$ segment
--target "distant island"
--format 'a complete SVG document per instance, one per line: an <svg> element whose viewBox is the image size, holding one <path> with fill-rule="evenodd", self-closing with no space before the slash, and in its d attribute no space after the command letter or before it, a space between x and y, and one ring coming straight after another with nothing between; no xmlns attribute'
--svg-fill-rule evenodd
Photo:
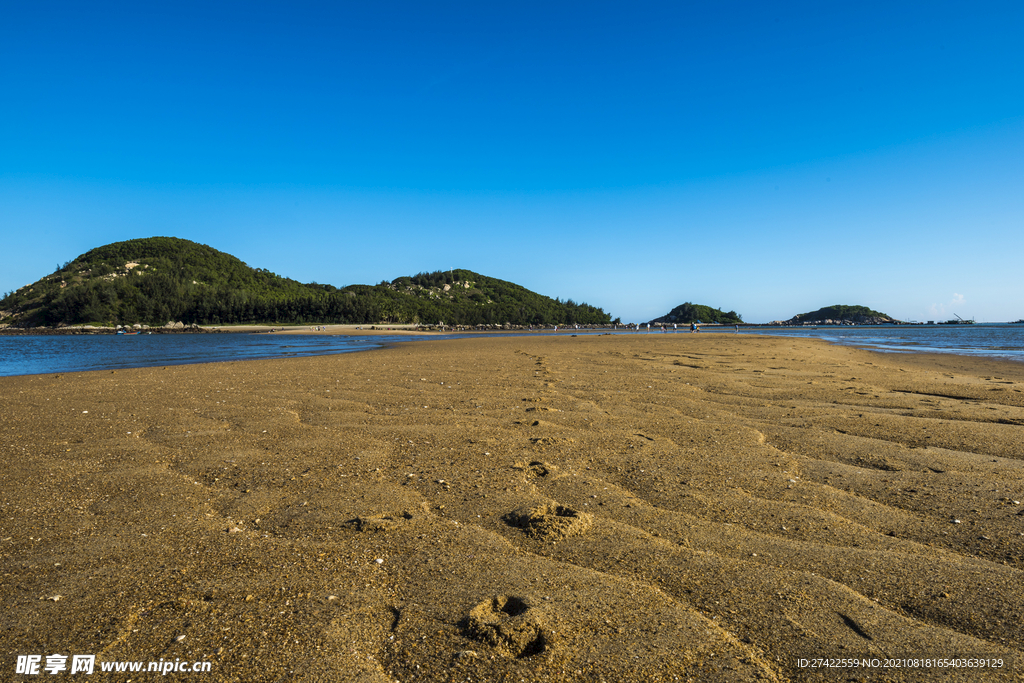
<svg viewBox="0 0 1024 683"><path fill-rule="evenodd" d="M804 325L836 325L851 324L866 325L889 324L900 324L901 322L888 315L863 306L855 305L832 305L811 312L799 314L786 321L774 321L768 324L775 325L795 326Z"/></svg>
<svg viewBox="0 0 1024 683"><path fill-rule="evenodd" d="M715 324L738 324L743 322L739 314L734 311L724 312L719 309L703 305L687 302L677 306L665 315L650 321L651 324L688 324L692 323Z"/></svg>
<svg viewBox="0 0 1024 683"><path fill-rule="evenodd" d="M0 298L0 324L16 327L81 325L86 324L105 326L144 324L166 326L177 322L186 325L339 323L372 324L389 323L473 326L491 324L534 325L611 324L610 314L588 304L545 297L516 284L459 269L418 274L372 285L352 285L342 288L316 283L304 284L246 264L235 257L202 244L174 237L156 237L118 242L93 249L58 268L55 272Z"/></svg>

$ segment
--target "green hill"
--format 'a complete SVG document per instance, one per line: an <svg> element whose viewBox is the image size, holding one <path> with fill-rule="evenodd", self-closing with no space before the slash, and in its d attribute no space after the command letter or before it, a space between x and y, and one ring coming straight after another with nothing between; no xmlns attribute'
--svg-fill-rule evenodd
<svg viewBox="0 0 1024 683"><path fill-rule="evenodd" d="M651 324L671 323L682 324L690 324L691 322L729 324L737 324L743 322L740 315L734 311L724 312L716 308L687 302L673 308L667 315L651 320Z"/></svg>
<svg viewBox="0 0 1024 683"><path fill-rule="evenodd" d="M796 315L785 324L824 323L830 321L834 323L840 323L847 322L861 324L876 324L893 323L897 321L888 315L863 306L855 305L832 305L810 312Z"/></svg>
<svg viewBox="0 0 1024 683"><path fill-rule="evenodd" d="M424 273L374 285L354 285L342 288L314 283L304 284L246 264L233 256L201 244L168 236L118 242L88 251L37 282L10 293L0 300L0 322L20 326L78 324L163 324L173 320L188 324L405 323L476 325L490 323L535 324L601 324L610 322L610 316L597 307L545 297L515 284L463 270Z"/></svg>

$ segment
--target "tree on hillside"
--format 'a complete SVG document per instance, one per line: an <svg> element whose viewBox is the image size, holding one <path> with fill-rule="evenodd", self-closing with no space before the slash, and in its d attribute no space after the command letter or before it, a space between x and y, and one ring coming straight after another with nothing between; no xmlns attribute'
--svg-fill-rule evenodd
<svg viewBox="0 0 1024 683"><path fill-rule="evenodd" d="M716 308L687 302L674 308L666 315L651 321L652 324L670 323L687 324L698 322L705 323L730 324L737 324L743 322L740 315L734 311L724 312Z"/></svg>

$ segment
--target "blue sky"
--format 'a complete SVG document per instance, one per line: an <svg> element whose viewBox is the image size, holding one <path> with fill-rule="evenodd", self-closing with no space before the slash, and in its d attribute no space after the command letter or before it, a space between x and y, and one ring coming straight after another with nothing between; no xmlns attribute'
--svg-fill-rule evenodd
<svg viewBox="0 0 1024 683"><path fill-rule="evenodd" d="M130 238L170 235L199 241L287 277L342 286L455 267L513 281L543 294L586 301L628 321L650 319L687 300L740 312L749 322L765 322L836 303L866 305L904 319L1016 320L1024 311L1024 3L517 2L513 3L313 2L38 2L4 2L0 34L0 292L16 289L93 247Z"/></svg>

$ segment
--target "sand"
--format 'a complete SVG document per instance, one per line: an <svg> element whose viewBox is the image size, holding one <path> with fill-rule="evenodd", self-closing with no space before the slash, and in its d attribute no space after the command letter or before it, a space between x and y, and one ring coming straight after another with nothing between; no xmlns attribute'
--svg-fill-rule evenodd
<svg viewBox="0 0 1024 683"><path fill-rule="evenodd" d="M606 681L1021 680L1024 675L1024 365L951 356L884 355L807 340L736 334L648 334L421 341L358 354L0 379L0 515L1 679L40 680L14 674L17 655L95 654L97 680L157 680L157 674L100 673L100 662L210 662L209 673L169 673L169 681ZM979 657L1003 661L1003 669L813 669L799 664L819 658L928 658Z"/></svg>

